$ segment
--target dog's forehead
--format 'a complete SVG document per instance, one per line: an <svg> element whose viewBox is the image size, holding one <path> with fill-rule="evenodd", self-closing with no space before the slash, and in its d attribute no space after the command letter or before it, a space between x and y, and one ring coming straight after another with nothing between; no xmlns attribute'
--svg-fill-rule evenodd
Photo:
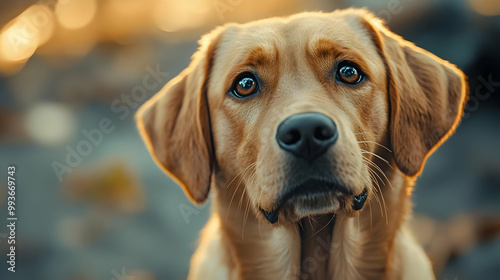
<svg viewBox="0 0 500 280"><path fill-rule="evenodd" d="M359 52L361 54L374 51L373 44L367 30L363 28L362 17L356 14L342 13L303 13L287 18L274 18L262 20L240 25L236 25L229 28L224 33L220 42L218 55L223 58L225 54L229 56L230 64L234 64L244 59L253 51L258 50L270 56L274 56L279 52L283 52L294 56L303 54L307 50L312 50L316 48L319 41L330 41L336 45L343 48Z"/></svg>

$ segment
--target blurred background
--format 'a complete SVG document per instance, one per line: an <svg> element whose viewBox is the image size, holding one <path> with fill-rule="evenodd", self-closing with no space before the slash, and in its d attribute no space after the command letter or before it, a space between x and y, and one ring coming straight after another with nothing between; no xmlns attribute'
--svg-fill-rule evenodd
<svg viewBox="0 0 500 280"><path fill-rule="evenodd" d="M326 11L353 6L366 7L385 20L391 29L408 40L459 66L469 77L471 96L465 110L465 117L456 134L431 157L416 187L413 200L419 218L417 228L427 251L437 260L438 279L497 279L500 274L500 240L487 222L500 216L500 1L494 0L370 0L80 0L1 0L0 5L0 218L0 279L101 280L124 280L185 279L198 234L209 216L209 205L192 206L180 189L156 167L136 131L133 113L162 86L189 64L190 55L196 50L198 37L216 26L228 22L245 22L266 17L286 15L306 10ZM10 163L16 165L17 191L17 255L16 273L7 272L6 255L8 246L6 225L7 167ZM457 239L456 244L444 245L447 241Z"/></svg>

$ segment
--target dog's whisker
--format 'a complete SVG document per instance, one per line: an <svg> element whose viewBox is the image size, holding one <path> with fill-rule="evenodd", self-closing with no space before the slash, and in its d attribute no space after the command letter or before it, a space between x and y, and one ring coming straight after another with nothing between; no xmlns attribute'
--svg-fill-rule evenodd
<svg viewBox="0 0 500 280"><path fill-rule="evenodd" d="M238 190L240 185L238 183L238 185L233 192L233 194L230 201L228 209L226 215L226 222L228 218L228 217L231 207L232 202Z"/></svg>
<svg viewBox="0 0 500 280"><path fill-rule="evenodd" d="M388 161L384 158L372 152L364 150L365 149L360 149L363 151L360 153L365 154L370 154L378 158L383 161L392 168L393 168Z"/></svg>
<svg viewBox="0 0 500 280"><path fill-rule="evenodd" d="M364 132L357 132L353 134L357 135L371 135L367 132L363 131Z"/></svg>
<svg viewBox="0 0 500 280"><path fill-rule="evenodd" d="M370 166L366 166L372 171L373 171L373 174L377 176L377 178L381 181L379 182L385 185L384 181L382 179L378 174L378 173L373 170ZM368 159L365 158L366 163L367 163L373 166L379 170L381 171L379 167L372 161ZM383 172L382 173L383 175Z"/></svg>
<svg viewBox="0 0 500 280"><path fill-rule="evenodd" d="M229 204L226 214L226 221L228 221L228 217L231 207L232 202L236 194L238 188L234 188L236 189L234 190L231 198Z"/></svg>
<svg viewBox="0 0 500 280"><path fill-rule="evenodd" d="M378 170L382 175L385 179L387 183L388 183L392 190L394 190L394 188L391 183L384 171L375 163L371 160L368 158L363 156L364 161L366 162ZM372 154L382 159L381 157L377 155L370 152L365 151L361 153L364 154ZM394 170L394 168L389 164L385 161L388 165L390 168ZM381 182L382 183L385 185L385 184L382 179Z"/></svg>
<svg viewBox="0 0 500 280"><path fill-rule="evenodd" d="M370 231L372 231L373 220L371 219L373 218L372 214L371 199L369 202L368 200L368 204L370 212Z"/></svg>
<svg viewBox="0 0 500 280"><path fill-rule="evenodd" d="M390 149L383 145L379 143L372 141L364 140L362 141L357 141L357 143L372 143L381 147L391 153L393 152Z"/></svg>
<svg viewBox="0 0 500 280"><path fill-rule="evenodd" d="M381 199L383 203L383 209L385 213L386 224L387 223L388 223L387 211L387 207L382 190L378 181L376 180L375 179L376 183L376 187L375 191L378 187L378 191L380 195ZM370 171L376 174L375 171L374 171L370 169ZM382 209L381 207L381 211L382 213ZM384 216L383 213L382 216Z"/></svg>
<svg viewBox="0 0 500 280"><path fill-rule="evenodd" d="M384 215L382 204L380 199L378 195L378 189L376 188L372 189L374 190L375 197L379 205L380 210L382 218ZM378 186L378 182L372 173L373 171L369 168L368 167L369 175L374 183L374 184Z"/></svg>
<svg viewBox="0 0 500 280"><path fill-rule="evenodd" d="M369 159L365 157L363 157L365 160L379 171L385 179L393 191L394 189L394 188L391 183L386 174L382 170L379 166ZM381 179L381 183L383 183L382 179L379 177ZM385 183L384 184L385 186Z"/></svg>
<svg viewBox="0 0 500 280"><path fill-rule="evenodd" d="M378 190L377 190L374 192L378 202L378 204L380 211L380 215L384 218L385 218L384 209L384 207L380 198L380 193L379 195Z"/></svg>
<svg viewBox="0 0 500 280"><path fill-rule="evenodd" d="M248 219L248 217L250 209L251 204L250 197L248 197L246 213L244 216L244 225ZM254 173L250 176L249 181L250 182L252 182L258 174ZM259 202L261 198L263 193L263 189L261 187L261 193L258 200ZM259 225L260 227L260 222ZM244 227L243 230L244 232Z"/></svg>
<svg viewBox="0 0 500 280"><path fill-rule="evenodd" d="M247 203L247 204L244 214L243 224L242 233L242 239L244 239L245 226L247 221L249 212L250 201L248 198Z"/></svg>
<svg viewBox="0 0 500 280"><path fill-rule="evenodd" d="M368 161L373 164L373 165L385 178L390 185L390 179L389 181L384 171L376 164L371 160L367 158L364 158ZM393 188L392 186L391 184L391 188Z"/></svg>
<svg viewBox="0 0 500 280"><path fill-rule="evenodd" d="M243 203L243 199L245 195L246 191L245 187L243 190L240 198L239 201L236 213L236 216L239 212L239 210L240 210Z"/></svg>
<svg viewBox="0 0 500 280"><path fill-rule="evenodd" d="M388 216L387 207L383 193L381 188L379 184L377 182L376 187L376 189L377 187L380 194L381 199L383 203L383 209L385 212L385 216L386 224L388 224ZM374 172L373 169L372 172ZM382 209L381 210L382 212Z"/></svg>
<svg viewBox="0 0 500 280"><path fill-rule="evenodd" d="M378 191L375 187L374 192L375 198L379 206L380 212L380 214L383 218L384 214L381 200L380 199L378 193Z"/></svg>
<svg viewBox="0 0 500 280"><path fill-rule="evenodd" d="M363 157L364 159L379 171L385 179L387 183L388 183L392 190L394 190L394 188L391 183L387 176L377 164L376 164L371 160L365 157ZM382 179L381 182L383 182ZM384 184L385 186L385 183Z"/></svg>
<svg viewBox="0 0 500 280"><path fill-rule="evenodd" d="M231 208L232 202L236 194L238 189L239 189L241 182L243 178L241 178L237 186L233 192L233 194L230 201L226 215L226 221L228 220L228 216ZM249 169L257 164L257 162L255 162L246 167L243 172L240 172L240 175L237 176L244 176ZM238 177L236 176L231 182L235 180Z"/></svg>
<svg viewBox="0 0 500 280"><path fill-rule="evenodd" d="M242 176L242 173L246 172L248 169L257 164L257 162L253 162L255 163L252 163L248 166L242 171L233 178L224 188L228 188L241 174Z"/></svg>
<svg viewBox="0 0 500 280"><path fill-rule="evenodd" d="M245 187L242 192L242 194L239 201L238 206L236 213L237 214L241 208L243 201L244 196L247 190L246 189ZM243 178L244 177L242 177L238 184L238 188L242 182ZM250 177L252 178L255 174L255 173ZM242 175L243 176L247 175L246 174L246 173ZM248 196L248 200L249 202L249 198Z"/></svg>

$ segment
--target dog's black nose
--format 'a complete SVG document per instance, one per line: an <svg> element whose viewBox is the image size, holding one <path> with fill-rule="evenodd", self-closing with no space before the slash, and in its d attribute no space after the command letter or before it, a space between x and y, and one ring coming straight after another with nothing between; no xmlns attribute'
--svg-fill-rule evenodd
<svg viewBox="0 0 500 280"><path fill-rule="evenodd" d="M279 146L283 149L295 155L295 156L304 158L309 161L313 160L326 152L331 145L337 140L338 136L336 125L332 119L321 113L310 112L308 113L302 113L291 116L285 120L279 125L276 136Z"/></svg>

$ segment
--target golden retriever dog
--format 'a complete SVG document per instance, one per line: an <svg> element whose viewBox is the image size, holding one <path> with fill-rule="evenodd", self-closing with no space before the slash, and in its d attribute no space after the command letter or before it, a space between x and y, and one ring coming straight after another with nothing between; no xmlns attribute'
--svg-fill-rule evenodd
<svg viewBox="0 0 500 280"><path fill-rule="evenodd" d="M308 12L282 18L274 18L243 24L228 24L218 28L203 37L190 65L140 108L136 116L140 132L156 163L181 186L193 203L202 204L212 191L212 216L202 232L199 245L191 261L188 279L435 279L431 263L410 232L411 203L410 198L415 179L421 172L427 157L454 132L460 120L467 94L466 78L457 67L406 41L388 30L383 23L366 10L348 9L330 13Z"/></svg>

